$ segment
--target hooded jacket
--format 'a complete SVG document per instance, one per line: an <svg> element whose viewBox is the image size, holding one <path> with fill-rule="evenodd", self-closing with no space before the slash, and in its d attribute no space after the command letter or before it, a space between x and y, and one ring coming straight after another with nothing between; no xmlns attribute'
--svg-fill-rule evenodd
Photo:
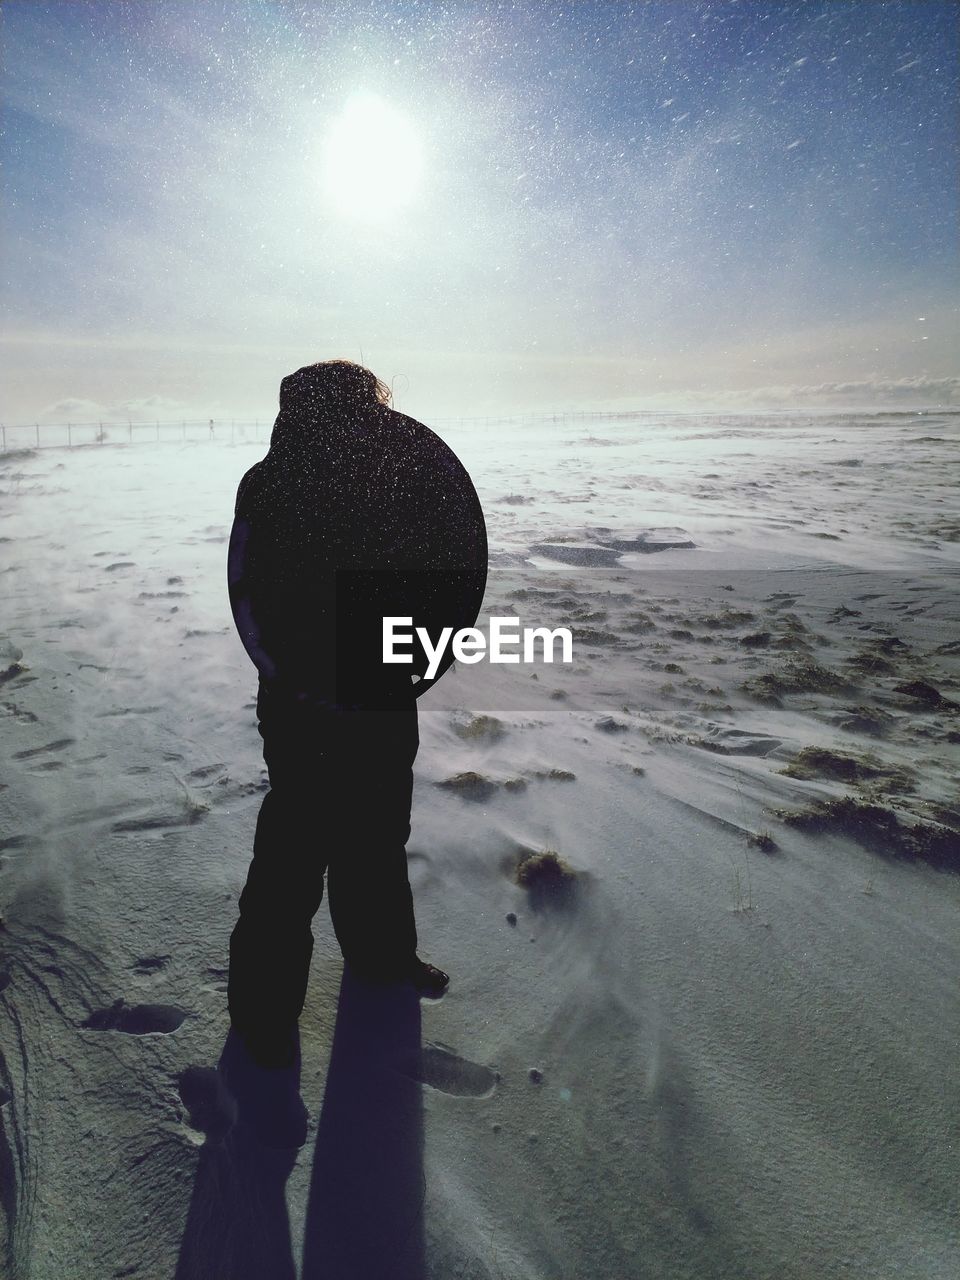
<svg viewBox="0 0 960 1280"><path fill-rule="evenodd" d="M420 645L413 647L413 665L385 665L382 661L382 618L386 615L412 617L414 626L426 626L433 641L445 625L457 630L473 625L480 611L487 577L487 538L482 508L469 475L448 445L422 423L377 403L325 399L315 391L284 394L287 378L281 388L281 403L267 455L245 473L238 487L228 562L228 582L232 609L241 640L270 688L351 706L378 705L423 694L451 664L450 648L433 681L422 679L427 663Z"/></svg>

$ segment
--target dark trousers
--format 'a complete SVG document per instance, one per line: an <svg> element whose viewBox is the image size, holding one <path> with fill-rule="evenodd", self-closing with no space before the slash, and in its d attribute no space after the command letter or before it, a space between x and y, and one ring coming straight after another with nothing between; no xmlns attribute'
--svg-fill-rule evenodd
<svg viewBox="0 0 960 1280"><path fill-rule="evenodd" d="M236 1025L296 1020L304 1003L313 944L310 922L321 903L326 873L329 908L335 933L345 959L361 972L388 975L414 959L417 939L405 848L410 832L414 761L419 745L416 699L411 696L390 709L354 709L284 698L261 681L257 712L270 785L259 812L254 843L254 854L239 902L240 917L231 935L228 1004Z"/></svg>

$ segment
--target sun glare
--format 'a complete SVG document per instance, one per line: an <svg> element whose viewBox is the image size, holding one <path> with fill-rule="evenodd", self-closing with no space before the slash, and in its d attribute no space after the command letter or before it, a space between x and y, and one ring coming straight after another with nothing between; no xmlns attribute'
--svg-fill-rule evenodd
<svg viewBox="0 0 960 1280"><path fill-rule="evenodd" d="M362 93L351 98L331 128L326 144L324 163L324 184L328 199L344 214L370 220L384 220L411 202L419 188L423 165L421 144L415 129L406 116L374 94Z"/></svg>

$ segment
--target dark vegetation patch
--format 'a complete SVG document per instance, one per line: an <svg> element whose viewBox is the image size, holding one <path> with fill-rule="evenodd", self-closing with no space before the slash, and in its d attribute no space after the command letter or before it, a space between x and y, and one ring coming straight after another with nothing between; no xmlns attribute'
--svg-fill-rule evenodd
<svg viewBox="0 0 960 1280"><path fill-rule="evenodd" d="M818 747L808 747L801 750L788 765L779 771L783 775L804 780L827 779L852 783L875 782L884 790L903 792L913 790L913 779L909 772L900 768L884 766L872 756L860 756Z"/></svg>
<svg viewBox="0 0 960 1280"><path fill-rule="evenodd" d="M625 630L632 633L641 634L655 629L656 625L649 615L641 611L637 611L625 615L623 626Z"/></svg>
<svg viewBox="0 0 960 1280"><path fill-rule="evenodd" d="M533 910L570 907L573 903L581 886L581 875L554 850L548 849L537 852L521 848L517 853L513 869L513 877L516 883L527 890Z"/></svg>
<svg viewBox="0 0 960 1280"><path fill-rule="evenodd" d="M740 644L748 648L755 648L766 647L771 644L772 637L770 632L752 632L744 635L740 637Z"/></svg>
<svg viewBox="0 0 960 1280"><path fill-rule="evenodd" d="M785 822L798 829L809 832L829 832L848 836L880 855L911 861L921 861L939 869L960 872L960 832L925 821L905 826L893 811L881 805L846 796L819 802L810 808L794 811L778 811Z"/></svg>
<svg viewBox="0 0 960 1280"><path fill-rule="evenodd" d="M894 685L894 691L919 703L931 709L950 711L960 710L960 703L945 697L938 689L926 682L919 680L904 682Z"/></svg>
<svg viewBox="0 0 960 1280"><path fill-rule="evenodd" d="M812 647L811 643L800 633L789 630L773 638L772 647L783 650L796 650L809 651Z"/></svg>
<svg viewBox="0 0 960 1280"><path fill-rule="evenodd" d="M492 795L496 789L496 784L489 778L474 771L463 771L437 783L439 787L453 791L466 799L478 801L485 799Z"/></svg>
<svg viewBox="0 0 960 1280"><path fill-rule="evenodd" d="M619 643L620 637L615 633L602 629L573 626L571 630L572 639L579 644L610 645Z"/></svg>
<svg viewBox="0 0 960 1280"><path fill-rule="evenodd" d="M929 806L930 812L936 821L955 830L960 832L960 809L937 802L931 802Z"/></svg>
<svg viewBox="0 0 960 1280"><path fill-rule="evenodd" d="M885 654L909 652L909 646L896 636L891 635L874 639L870 642L872 647Z"/></svg>
<svg viewBox="0 0 960 1280"><path fill-rule="evenodd" d="M765 757L778 748L781 744L781 739L760 734L756 735L741 731L731 730L719 737L704 737L692 736L686 740L692 745L719 755L737 755Z"/></svg>
<svg viewBox="0 0 960 1280"><path fill-rule="evenodd" d="M778 850L778 846L771 833L768 830L764 829L755 833L751 833L748 839L748 843L752 846L766 853L772 853Z"/></svg>
<svg viewBox="0 0 960 1280"><path fill-rule="evenodd" d="M717 613L698 615L685 619L689 624L701 626L710 629L734 629L748 624L755 621L756 615L750 611L731 609L724 609Z"/></svg>
<svg viewBox="0 0 960 1280"><path fill-rule="evenodd" d="M885 735L894 721L894 717L888 713L879 709L862 706L857 706L846 709L841 718L837 721L838 727L847 732L853 732L875 737L881 737Z"/></svg>
<svg viewBox="0 0 960 1280"><path fill-rule="evenodd" d="M569 621L574 622L588 622L601 623L607 620L608 615L606 610L598 609L592 609L586 605L582 605L569 610Z"/></svg>
<svg viewBox="0 0 960 1280"><path fill-rule="evenodd" d="M630 725L616 720L612 716L607 716L595 722L595 727L607 733L612 733L625 732L629 731Z"/></svg>
<svg viewBox="0 0 960 1280"><path fill-rule="evenodd" d="M783 630L803 634L807 633L809 629L807 627L796 613L790 612L785 612L778 616L777 623Z"/></svg>
<svg viewBox="0 0 960 1280"><path fill-rule="evenodd" d="M502 721L495 717L486 714L482 714L463 719L455 720L453 724L454 732L461 738L467 740L481 739L493 742L505 737L506 729Z"/></svg>
<svg viewBox="0 0 960 1280"><path fill-rule="evenodd" d="M743 691L760 701L780 706L783 696L794 693L811 692L828 694L846 691L852 686L849 679L807 658L788 660L781 668L748 679L739 686Z"/></svg>
<svg viewBox="0 0 960 1280"><path fill-rule="evenodd" d="M867 650L862 650L852 655L844 660L845 664L853 669L858 673L866 675L881 675L894 674L896 670L895 665L881 653Z"/></svg>
<svg viewBox="0 0 960 1280"><path fill-rule="evenodd" d="M521 600L534 599L540 599L552 597L555 593L554 590L528 587L522 587L509 592L508 595L510 599L517 599Z"/></svg>
<svg viewBox="0 0 960 1280"><path fill-rule="evenodd" d="M466 800L479 801L489 798L500 787L511 792L524 791L528 785L524 778L510 778L498 783L487 776L473 771L463 771L435 784L439 787L453 791Z"/></svg>

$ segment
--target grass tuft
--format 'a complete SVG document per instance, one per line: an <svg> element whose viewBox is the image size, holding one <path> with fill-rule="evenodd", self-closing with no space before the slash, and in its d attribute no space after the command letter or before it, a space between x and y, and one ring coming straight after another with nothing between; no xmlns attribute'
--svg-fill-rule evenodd
<svg viewBox="0 0 960 1280"><path fill-rule="evenodd" d="M467 740L473 740L480 739L490 741L498 741L506 735L506 729L502 721L490 715L481 714L464 721L455 721L453 725L454 732L461 738Z"/></svg>
<svg viewBox="0 0 960 1280"><path fill-rule="evenodd" d="M516 871L516 880L519 885L528 888L535 885L569 883L576 879L576 872L555 850L547 849L520 859Z"/></svg>
<svg viewBox="0 0 960 1280"><path fill-rule="evenodd" d="M764 828L749 836L749 843L763 852L770 853L777 851L778 847L774 839L772 834L768 829Z"/></svg>
<svg viewBox="0 0 960 1280"><path fill-rule="evenodd" d="M528 891L534 910L564 908L572 905L581 884L581 875L554 850L549 848L538 852L520 850L514 873L515 882Z"/></svg>
<svg viewBox="0 0 960 1280"><path fill-rule="evenodd" d="M742 690L758 700L780 706L783 695L803 692L832 693L846 691L851 687L848 679L810 659L800 658L787 661L781 668L748 679L739 686Z"/></svg>
<svg viewBox="0 0 960 1280"><path fill-rule="evenodd" d="M819 747L806 747L801 750L788 765L779 771L782 775L803 780L827 779L851 783L872 782L883 791L908 792L914 790L912 778L906 770L882 765L871 756L856 756L852 754Z"/></svg>
<svg viewBox="0 0 960 1280"><path fill-rule="evenodd" d="M437 783L439 787L453 791L466 799L478 801L488 798L496 789L495 785L491 779L474 771L463 771Z"/></svg>

